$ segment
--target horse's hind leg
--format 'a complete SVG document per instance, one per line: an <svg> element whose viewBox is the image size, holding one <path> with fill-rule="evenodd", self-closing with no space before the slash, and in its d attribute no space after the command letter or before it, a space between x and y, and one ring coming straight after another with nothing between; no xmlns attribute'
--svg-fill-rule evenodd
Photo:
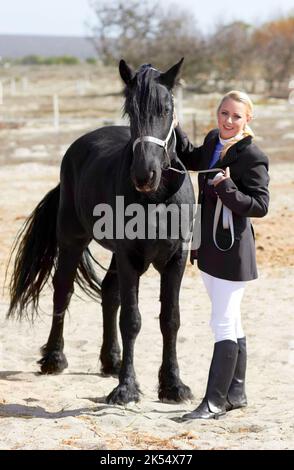
<svg viewBox="0 0 294 470"><path fill-rule="evenodd" d="M57 268L53 278L54 293L53 298L53 317L51 329L47 343L41 348L42 358L37 362L40 364L42 374L48 374L61 373L68 365L66 358L63 352L64 343L63 336L64 317L73 292L73 286L76 273L85 245L60 247L57 262Z"/></svg>
<svg viewBox="0 0 294 470"><path fill-rule="evenodd" d="M177 360L176 346L177 334L180 324L179 297L180 286L185 266L186 258L186 253L181 249L173 257L161 272L161 290L160 297L161 303L160 322L160 326L163 337L163 357L162 364L159 371L159 383L158 396L160 400L179 402L192 398L193 396L189 387L183 384L179 375L179 368Z"/></svg>
<svg viewBox="0 0 294 470"><path fill-rule="evenodd" d="M116 264L115 254L114 253L107 273L102 282L102 299L103 321L103 342L100 354L100 358L102 365L101 370L103 374L118 376L121 364L121 358L117 335L117 312L120 305L120 298L119 285Z"/></svg>

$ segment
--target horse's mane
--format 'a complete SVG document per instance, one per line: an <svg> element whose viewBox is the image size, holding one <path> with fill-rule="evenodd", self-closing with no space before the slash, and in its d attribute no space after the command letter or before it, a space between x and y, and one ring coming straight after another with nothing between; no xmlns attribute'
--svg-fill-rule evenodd
<svg viewBox="0 0 294 470"><path fill-rule="evenodd" d="M125 88L124 93L126 99L124 106L124 114L127 114L132 117L140 135L144 134L142 130L146 131L151 123L154 116L162 115L164 107L162 101L158 79L160 72L152 67L151 64L143 64L138 70L132 81L133 82L130 86Z"/></svg>

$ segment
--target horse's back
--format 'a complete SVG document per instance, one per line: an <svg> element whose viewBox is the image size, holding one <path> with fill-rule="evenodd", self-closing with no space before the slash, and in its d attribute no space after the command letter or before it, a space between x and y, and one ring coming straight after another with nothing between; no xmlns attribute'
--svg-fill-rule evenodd
<svg viewBox="0 0 294 470"><path fill-rule="evenodd" d="M72 143L65 155L62 162L61 171L66 172L75 169L80 172L82 168L90 164L95 160L112 160L118 158L122 155L124 149L130 139L130 131L128 126L109 126L97 129L82 136Z"/></svg>
<svg viewBox="0 0 294 470"><path fill-rule="evenodd" d="M126 126L110 126L97 129L80 137L70 146L63 158L61 166L61 190L65 189L65 200L69 194L75 199L75 204L82 199L88 197L90 203L93 196L99 203L99 199L108 199L107 195L113 192L113 188L120 170L122 160L125 153L125 149L130 139L130 129Z"/></svg>
<svg viewBox="0 0 294 470"><path fill-rule="evenodd" d="M126 146L130 140L130 131L128 126L110 126L97 129L78 138L68 149L63 159L61 167L61 183L60 188L61 194L60 201L59 216L60 224L64 227L63 231L73 231L80 236L77 232L92 234L93 224L93 209L97 204L102 203L112 204L113 199L115 192L115 188Z"/></svg>

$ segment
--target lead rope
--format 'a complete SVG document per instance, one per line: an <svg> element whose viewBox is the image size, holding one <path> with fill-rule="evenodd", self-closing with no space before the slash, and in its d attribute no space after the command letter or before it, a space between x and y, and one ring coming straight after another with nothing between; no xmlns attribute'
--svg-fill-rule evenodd
<svg viewBox="0 0 294 470"><path fill-rule="evenodd" d="M232 211L225 206L222 202L218 195L217 198L217 202L215 210L213 226L213 240L216 247L221 251L225 252L231 249L234 243L234 229ZM222 208L223 210L223 228L226 229L230 228L231 239L231 243L229 247L224 249L219 246L216 240L216 236L217 228L221 211Z"/></svg>
<svg viewBox="0 0 294 470"><path fill-rule="evenodd" d="M184 174L188 173L186 169L182 170L177 169L172 167L171 164L171 160L168 152L167 145L164 148L166 157L167 157L168 166L162 170L166 171L170 170L175 172L177 173ZM177 142L175 130L173 129L174 142L173 147L173 153L175 153L176 149L176 142Z"/></svg>
<svg viewBox="0 0 294 470"><path fill-rule="evenodd" d="M213 228L213 240L216 247L221 251L225 252L231 249L233 245L235 240L234 233L234 228L232 211L227 207L223 204L219 196L217 194L217 201L214 215ZM230 229L231 243L229 247L224 249L219 246L216 240L216 234L220 216L222 208L223 212L222 223L224 229ZM224 173L224 170L221 168L212 168L214 169L202 170L197 173L209 173L217 171L218 172Z"/></svg>

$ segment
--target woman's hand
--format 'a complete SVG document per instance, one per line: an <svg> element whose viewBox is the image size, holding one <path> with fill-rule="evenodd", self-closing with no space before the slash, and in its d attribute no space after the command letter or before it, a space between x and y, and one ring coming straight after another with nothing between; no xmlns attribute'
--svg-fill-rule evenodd
<svg viewBox="0 0 294 470"><path fill-rule="evenodd" d="M213 180L213 184L215 188L221 181L222 181L226 179L230 178L230 168L228 167L226 167L225 172L223 175L219 175L218 177Z"/></svg>

